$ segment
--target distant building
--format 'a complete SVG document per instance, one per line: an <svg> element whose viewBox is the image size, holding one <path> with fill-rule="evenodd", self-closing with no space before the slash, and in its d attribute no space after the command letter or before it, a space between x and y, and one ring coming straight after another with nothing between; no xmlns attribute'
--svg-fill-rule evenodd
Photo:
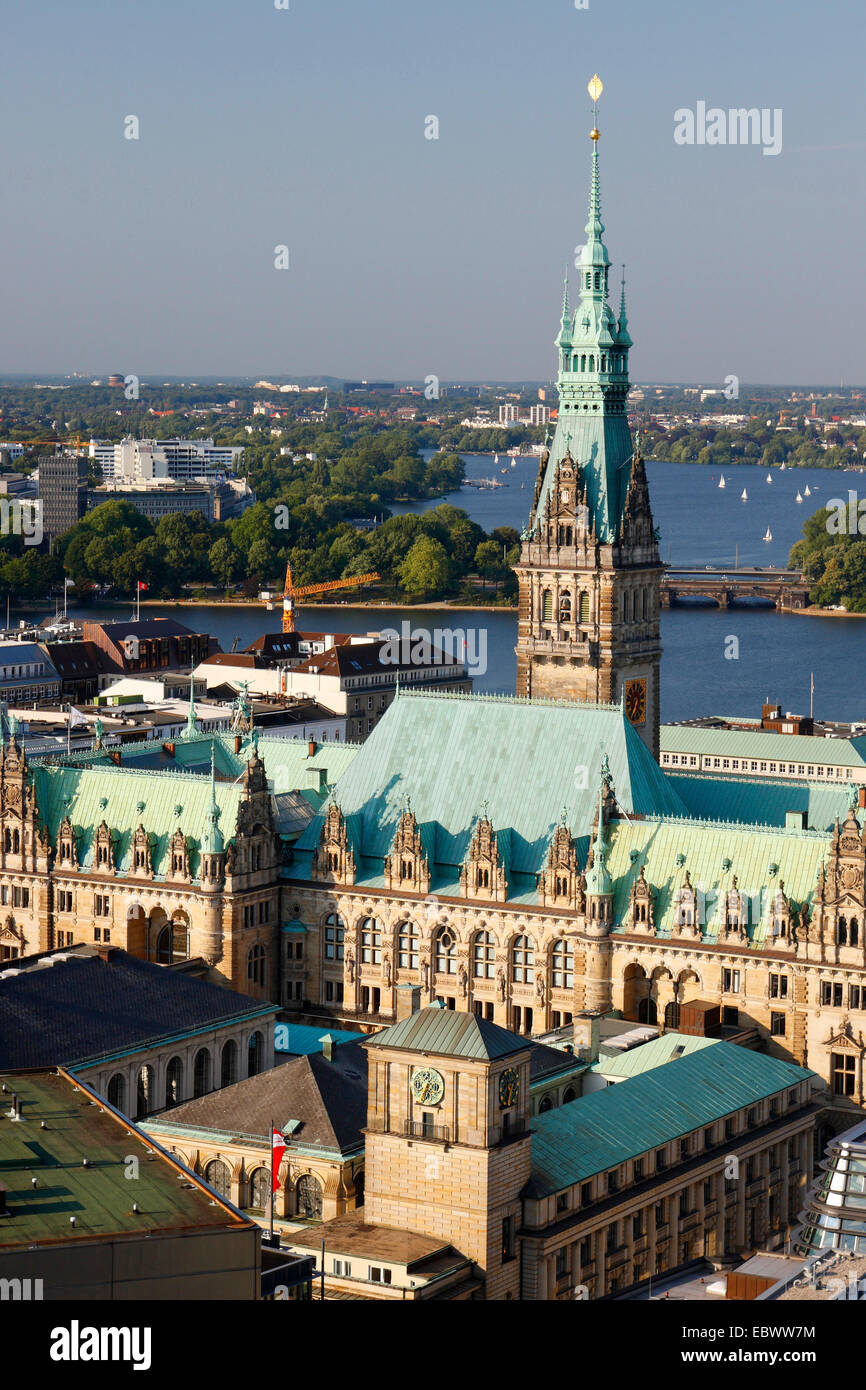
<svg viewBox="0 0 866 1390"><path fill-rule="evenodd" d="M170 618L156 618L135 621L85 622L82 628L83 642L92 642L105 654L114 670L121 674L158 672L190 667L204 660L217 646L216 639L205 633L196 633Z"/></svg>
<svg viewBox="0 0 866 1390"><path fill-rule="evenodd" d="M10 703L59 700L61 687L60 676L46 650L35 643L8 642L0 644L0 699Z"/></svg>
<svg viewBox="0 0 866 1390"><path fill-rule="evenodd" d="M99 463L104 479L139 481L161 478L190 482L207 475L234 472L243 452L243 446L216 445L213 439L187 440L176 438L161 440L137 440L127 436L119 443L90 440L89 457Z"/></svg>
<svg viewBox="0 0 866 1390"><path fill-rule="evenodd" d="M82 454L60 453L39 458L38 469L39 498L42 509L42 525L44 538L51 548L55 539L76 524L87 511L87 492L88 458Z"/></svg>

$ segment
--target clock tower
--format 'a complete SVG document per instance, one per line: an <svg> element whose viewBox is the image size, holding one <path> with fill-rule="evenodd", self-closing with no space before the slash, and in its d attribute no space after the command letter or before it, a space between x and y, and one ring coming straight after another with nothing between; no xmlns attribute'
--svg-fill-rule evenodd
<svg viewBox="0 0 866 1390"><path fill-rule="evenodd" d="M529 522L523 533L520 559L515 568L519 583L517 662L517 694L623 705L627 717L657 760L659 752L660 580L662 572L643 459L630 434L627 419L629 337L623 279L618 319L608 304L609 260L601 217L598 145L600 133L594 124L591 185L585 243L579 255L579 304L571 311L567 274L560 331L557 337L559 410L553 441L542 455ZM594 77L588 88L595 102L601 92L601 82Z"/></svg>
<svg viewBox="0 0 866 1390"><path fill-rule="evenodd" d="M369 1084L365 1155L364 1219L372 1224L422 1233L444 1239L473 1261L489 1301L520 1298L519 1229L521 1209L520 1194L530 1176L530 1134L527 1128L530 1044L527 1040L477 1016L432 1005L372 1037L368 1043Z"/></svg>

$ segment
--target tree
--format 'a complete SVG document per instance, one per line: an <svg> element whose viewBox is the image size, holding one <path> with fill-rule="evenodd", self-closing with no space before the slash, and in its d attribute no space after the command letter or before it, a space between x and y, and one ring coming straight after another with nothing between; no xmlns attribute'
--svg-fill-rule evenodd
<svg viewBox="0 0 866 1390"><path fill-rule="evenodd" d="M446 550L440 542L429 536L423 536L415 541L399 570L399 579L401 586L407 594L423 598L439 598L446 592L451 580L451 567Z"/></svg>
<svg viewBox="0 0 866 1390"><path fill-rule="evenodd" d="M225 537L220 537L208 551L208 560L214 576L221 585L227 591L239 574L242 566L241 558L229 540Z"/></svg>

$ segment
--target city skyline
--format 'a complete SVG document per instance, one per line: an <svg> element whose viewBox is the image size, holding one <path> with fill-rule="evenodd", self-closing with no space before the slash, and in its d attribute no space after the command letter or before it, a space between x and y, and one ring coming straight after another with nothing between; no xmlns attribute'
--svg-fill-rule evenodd
<svg viewBox="0 0 866 1390"><path fill-rule="evenodd" d="M725 381L829 385L864 377L849 307L863 197L853 177L859 152L855 47L837 42L853 5L839 5L842 25L815 27L813 11L774 3L692 14L687 32L673 11L562 6L533 27L514 2L466 13L446 0L432 11L405 14L394 3L379 10L375 27L342 2L323 12L263 7L254 14L217 2L202 25L198 6L153 6L146 28L136 15L106 27L96 6L16 15L8 37L15 61L0 101L16 138L11 148L3 305L9 331L0 362L3 374L125 371L146 377L318 376L485 381L550 380L564 264L584 240L588 76L597 68L606 84L600 109L602 213L611 226L612 294L626 263L636 381ZM683 110L710 117L715 108L769 112L764 147L677 143ZM25 54L39 51L41 81L29 82ZM279 246L288 248L288 270L275 269ZM79 54L72 84L68 54ZM814 250L818 229L829 251ZM833 85L815 76L833 68ZM643 62L651 38L654 64Z"/></svg>

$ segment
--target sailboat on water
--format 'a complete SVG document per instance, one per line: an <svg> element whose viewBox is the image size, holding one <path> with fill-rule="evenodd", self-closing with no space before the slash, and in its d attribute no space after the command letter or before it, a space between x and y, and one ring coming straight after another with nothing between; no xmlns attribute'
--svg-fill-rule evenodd
<svg viewBox="0 0 866 1390"><path fill-rule="evenodd" d="M768 524L768 527L763 539L766 542L770 542L773 538L771 530Z"/></svg>
<svg viewBox="0 0 866 1390"><path fill-rule="evenodd" d="M741 494L741 500L745 501L748 500L748 494L745 486Z"/></svg>
<svg viewBox="0 0 866 1390"><path fill-rule="evenodd" d="M722 473L718 486L720 489L724 489L726 486L726 482L723 474Z"/></svg>
<svg viewBox="0 0 866 1390"><path fill-rule="evenodd" d="M768 472L766 479L767 484L771 484L772 482L772 477L770 473Z"/></svg>
<svg viewBox="0 0 866 1390"><path fill-rule="evenodd" d="M795 499L797 503L802 503L803 499L802 495L801 494L798 489L798 491Z"/></svg>
<svg viewBox="0 0 866 1390"><path fill-rule="evenodd" d="M811 496L811 490L807 483L804 492L804 496Z"/></svg>

